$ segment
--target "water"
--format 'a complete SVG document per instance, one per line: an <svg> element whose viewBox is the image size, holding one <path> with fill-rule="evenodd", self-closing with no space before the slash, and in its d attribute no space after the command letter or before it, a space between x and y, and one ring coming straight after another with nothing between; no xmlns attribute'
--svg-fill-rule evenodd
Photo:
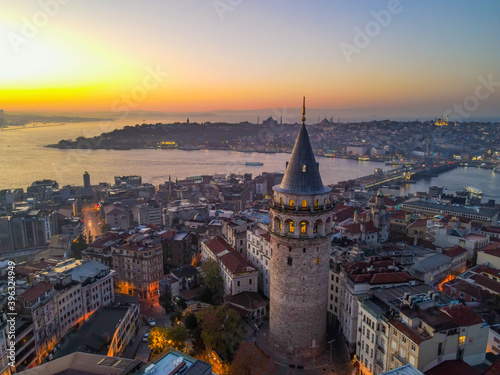
<svg viewBox="0 0 500 375"><path fill-rule="evenodd" d="M290 155L282 153L270 154L227 151L141 150L64 150L42 147L47 144L56 143L62 139L75 139L80 136L90 137L128 125L133 125L142 121L130 119L121 121L105 122L88 122L64 124L51 124L11 128L0 132L0 189L27 187L35 180L48 178L57 180L60 185L83 185L83 172L89 171L93 185L99 182L114 182L114 175L137 174L143 176L143 181L157 185L166 181L171 174L172 179L204 174L251 173L255 176L264 172L283 172ZM483 201L490 199L500 200L500 176L489 170L466 167L452 170L432 178L419 180L416 184L410 184L403 187L403 192L428 191L428 187L434 185L447 187L448 191L464 190L467 185L477 186L484 191ZM371 174L375 168L391 168L380 163L318 157L322 179L326 185ZM148 119L147 123L182 121L186 119ZM257 161L265 164L257 167L245 166L245 161Z"/></svg>
<svg viewBox="0 0 500 375"><path fill-rule="evenodd" d="M402 190L405 193L428 192L428 186L440 186L446 188L446 193L451 194L457 191L463 191L467 185L471 185L481 189L484 193L481 201L485 202L489 199L495 199L497 202L500 201L500 172L496 173L491 170L472 167L460 167L441 174L437 177L432 177L419 180L416 184L408 184L404 186Z"/></svg>
<svg viewBox="0 0 500 375"><path fill-rule="evenodd" d="M227 151L217 151L149 150L65 150L42 147L47 144L56 143L62 139L75 139L80 136L92 136L128 125L136 125L132 120L125 121L60 124L50 124L20 128L13 127L0 132L0 189L26 187L38 179L56 179L60 185L83 185L83 173L88 170L93 185L102 182L114 182L114 175L137 174L143 176L143 181L157 185L166 181L171 174L172 179L204 174L251 173L255 176L264 172L283 172L290 155L282 153L270 154ZM328 184L372 174L375 168L390 169L381 163L362 162L354 160L336 159L319 157L320 169L324 183ZM264 166L245 166L246 161L264 162ZM163 119L148 119L149 122L167 121ZM168 122L177 121L171 117Z"/></svg>

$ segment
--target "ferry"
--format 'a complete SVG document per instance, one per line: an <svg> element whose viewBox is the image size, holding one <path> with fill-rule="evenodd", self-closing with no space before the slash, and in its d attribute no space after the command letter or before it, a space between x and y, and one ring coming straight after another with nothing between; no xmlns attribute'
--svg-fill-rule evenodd
<svg viewBox="0 0 500 375"><path fill-rule="evenodd" d="M365 156L359 156L358 160L361 161L368 161L370 160L369 157Z"/></svg>
<svg viewBox="0 0 500 375"><path fill-rule="evenodd" d="M479 197L480 199L483 194L483 191L476 187L472 186L466 186L465 190L472 196Z"/></svg>
<svg viewBox="0 0 500 375"><path fill-rule="evenodd" d="M245 162L245 165L248 166L261 166L265 165L261 162L256 162L249 161Z"/></svg>

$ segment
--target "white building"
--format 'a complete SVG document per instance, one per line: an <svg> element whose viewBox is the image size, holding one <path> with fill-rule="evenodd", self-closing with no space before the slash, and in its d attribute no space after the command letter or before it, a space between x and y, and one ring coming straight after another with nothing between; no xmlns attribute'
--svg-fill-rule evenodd
<svg viewBox="0 0 500 375"><path fill-rule="evenodd" d="M224 282L224 294L234 295L245 291L250 292L257 292L258 288L258 273L257 269L253 267L232 247L221 237L217 237L209 241L201 243L201 247L202 261L214 260L218 263Z"/></svg>
<svg viewBox="0 0 500 375"><path fill-rule="evenodd" d="M265 230L259 227L260 228L252 229L247 231L247 260L259 271L258 284L259 288L268 299L270 296L270 259L271 255L270 242L270 238L267 230Z"/></svg>

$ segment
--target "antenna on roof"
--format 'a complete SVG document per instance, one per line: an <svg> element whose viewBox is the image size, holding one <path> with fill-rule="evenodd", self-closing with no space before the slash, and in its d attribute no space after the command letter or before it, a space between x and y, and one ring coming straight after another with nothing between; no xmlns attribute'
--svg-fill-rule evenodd
<svg viewBox="0 0 500 375"><path fill-rule="evenodd" d="M305 107L305 95L303 98L302 118L303 119L301 119L303 123L304 124L305 124L305 120L306 120L305 116L306 112Z"/></svg>

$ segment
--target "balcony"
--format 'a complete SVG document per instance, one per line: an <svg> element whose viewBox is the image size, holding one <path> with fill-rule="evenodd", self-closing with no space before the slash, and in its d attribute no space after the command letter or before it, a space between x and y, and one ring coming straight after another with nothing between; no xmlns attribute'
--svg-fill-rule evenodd
<svg viewBox="0 0 500 375"><path fill-rule="evenodd" d="M381 352L383 354L385 354L385 350L382 346L378 345L377 348L377 350Z"/></svg>
<svg viewBox="0 0 500 375"><path fill-rule="evenodd" d="M398 354L400 353L394 352L393 354L393 358L395 358L400 364L402 366L408 363L407 362L407 361Z"/></svg>

